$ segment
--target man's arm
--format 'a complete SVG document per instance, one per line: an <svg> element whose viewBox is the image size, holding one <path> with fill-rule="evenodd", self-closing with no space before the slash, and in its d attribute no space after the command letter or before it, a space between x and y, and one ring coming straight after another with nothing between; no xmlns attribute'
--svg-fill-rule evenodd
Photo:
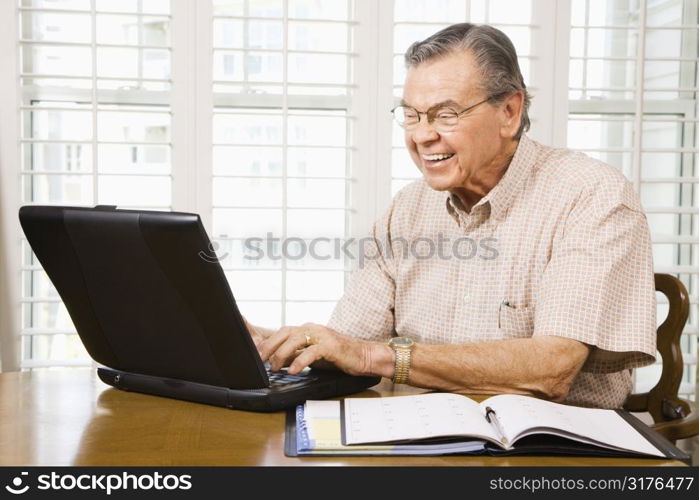
<svg viewBox="0 0 699 500"><path fill-rule="evenodd" d="M577 341L561 337L541 335L533 338L503 340L479 344L445 345L415 344L412 354L409 383L414 386L452 392L485 394L508 393L531 395L557 401L564 401L574 379L587 359L591 347ZM263 360L269 360L275 370L289 363L289 372L293 374L312 364L325 361L353 375L377 375L392 379L394 372L394 352L387 344L350 338L321 325L308 324L300 327L286 327L267 339L259 347ZM310 346L306 347L306 334L310 340Z"/></svg>
<svg viewBox="0 0 699 500"><path fill-rule="evenodd" d="M458 345L440 345L416 344L413 350L409 383L416 386L453 392L485 394L509 393L531 395L555 401L563 401L567 395L572 383L588 357L590 347L578 341L556 336L538 336L532 338L503 340L485 343Z"/></svg>

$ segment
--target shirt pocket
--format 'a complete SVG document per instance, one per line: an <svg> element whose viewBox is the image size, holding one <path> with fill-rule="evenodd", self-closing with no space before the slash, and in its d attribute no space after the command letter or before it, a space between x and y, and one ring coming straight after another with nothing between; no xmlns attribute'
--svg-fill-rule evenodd
<svg viewBox="0 0 699 500"><path fill-rule="evenodd" d="M501 338L505 339L518 338L527 338L532 337L534 330L534 309L531 307L513 307L502 304L499 309L498 318L498 327Z"/></svg>

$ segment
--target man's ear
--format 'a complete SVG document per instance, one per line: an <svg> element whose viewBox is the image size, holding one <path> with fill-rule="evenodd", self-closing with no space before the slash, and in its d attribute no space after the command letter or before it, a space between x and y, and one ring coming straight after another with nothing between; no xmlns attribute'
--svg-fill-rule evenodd
<svg viewBox="0 0 699 500"><path fill-rule="evenodd" d="M513 93L503 100L500 107L502 120L501 123L501 137L511 139L516 136L520 126L524 106L524 96L522 91L518 91Z"/></svg>

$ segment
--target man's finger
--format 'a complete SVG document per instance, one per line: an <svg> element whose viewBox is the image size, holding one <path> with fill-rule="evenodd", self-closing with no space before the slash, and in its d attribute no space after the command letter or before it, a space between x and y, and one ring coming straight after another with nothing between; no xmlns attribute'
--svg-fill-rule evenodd
<svg viewBox="0 0 699 500"><path fill-rule="evenodd" d="M272 364L273 369L278 369L285 365L287 360L293 359L300 350L307 347L306 338L303 328L294 328L287 336L284 342L280 345L276 349L269 359Z"/></svg>
<svg viewBox="0 0 699 500"><path fill-rule="evenodd" d="M259 345L259 350L262 361L267 361L279 348L293 332L296 328L288 327L283 327L277 332L266 339Z"/></svg>
<svg viewBox="0 0 699 500"><path fill-rule="evenodd" d="M305 368L314 362L323 359L322 352L323 349L317 345L312 345L301 352L290 365L288 369L288 374L296 374L300 372Z"/></svg>

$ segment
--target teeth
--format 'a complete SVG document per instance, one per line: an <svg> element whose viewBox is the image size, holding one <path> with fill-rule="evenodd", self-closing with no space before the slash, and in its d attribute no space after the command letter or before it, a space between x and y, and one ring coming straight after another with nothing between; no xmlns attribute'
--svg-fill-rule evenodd
<svg viewBox="0 0 699 500"><path fill-rule="evenodd" d="M423 155L423 159L427 160L428 161L437 161L446 159L450 158L454 155L452 154L434 154L430 155Z"/></svg>

